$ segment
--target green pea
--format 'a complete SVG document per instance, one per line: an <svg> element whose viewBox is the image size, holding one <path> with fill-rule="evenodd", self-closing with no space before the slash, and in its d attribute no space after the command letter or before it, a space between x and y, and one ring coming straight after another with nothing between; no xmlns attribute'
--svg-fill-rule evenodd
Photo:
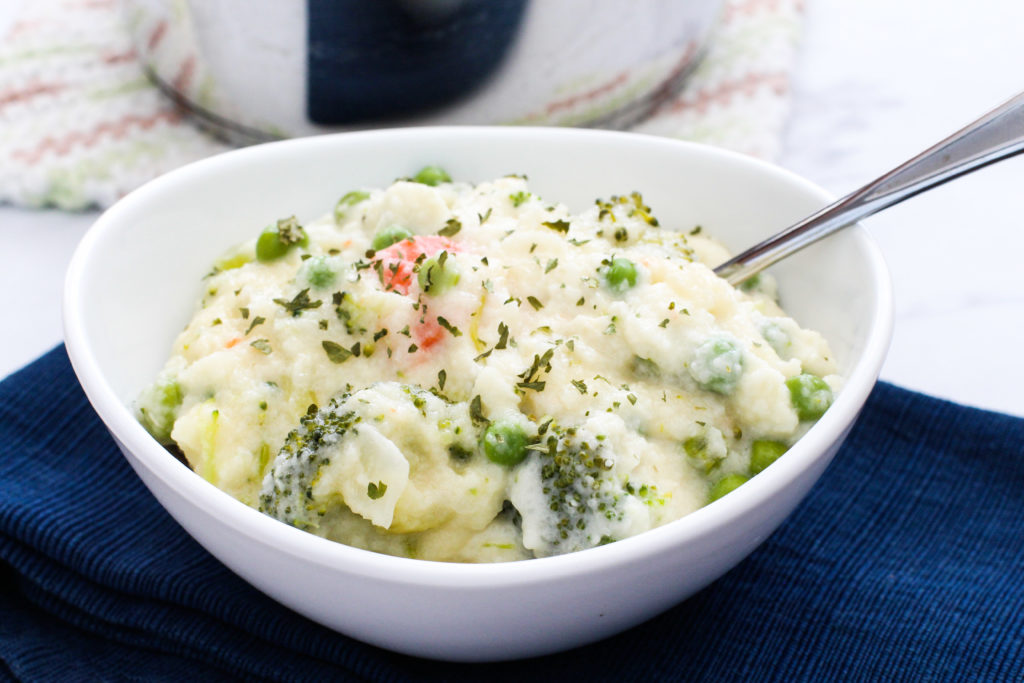
<svg viewBox="0 0 1024 683"><path fill-rule="evenodd" d="M713 502L725 496L738 488L749 480L747 476L740 474L732 474L724 477L714 484L709 493L708 503Z"/></svg>
<svg viewBox="0 0 1024 683"><path fill-rule="evenodd" d="M426 260L420 265L418 273L418 281L422 291L432 295L440 295L455 286L459 280L459 274L454 262L448 256L447 251L442 251L439 256L432 257Z"/></svg>
<svg viewBox="0 0 1024 683"><path fill-rule="evenodd" d="M527 454L528 437L523 428L514 422L506 421L498 421L490 424L483 433L481 443L485 456L494 463L510 467L516 465L524 460Z"/></svg>
<svg viewBox="0 0 1024 683"><path fill-rule="evenodd" d="M790 392L791 401L800 420L805 421L819 419L833 402L833 396L830 386L820 377L808 373L804 373L787 379L786 384Z"/></svg>
<svg viewBox="0 0 1024 683"><path fill-rule="evenodd" d="M755 475L761 472L774 462L789 449L785 443L769 440L756 440L752 443L751 450L750 472Z"/></svg>
<svg viewBox="0 0 1024 683"><path fill-rule="evenodd" d="M405 240L412 237L412 233L403 227L398 225L391 225L380 230L374 237L371 244L371 248L375 251L379 251L398 242Z"/></svg>
<svg viewBox="0 0 1024 683"><path fill-rule="evenodd" d="M618 257L611 260L603 271L605 282L608 288L617 293L621 293L636 285L638 273L635 264L631 261L624 258Z"/></svg>
<svg viewBox="0 0 1024 683"><path fill-rule="evenodd" d="M336 204L334 210L335 223L341 223L347 215L348 209L369 198L370 194L364 191L350 191L341 197Z"/></svg>
<svg viewBox="0 0 1024 683"><path fill-rule="evenodd" d="M283 256L288 250L289 246L280 241L278 232L275 226L267 226L260 235L257 241L256 249L257 260L265 262L274 260Z"/></svg>
<svg viewBox="0 0 1024 683"><path fill-rule="evenodd" d="M734 341L726 338L714 338L706 341L698 346L688 367L689 372L700 388L724 395L729 395L734 391L742 375L743 367L743 352Z"/></svg>
<svg viewBox="0 0 1024 683"><path fill-rule="evenodd" d="M431 186L436 186L442 183L451 182L451 178L447 172L442 168L438 166L431 165L423 168L411 179L415 182Z"/></svg>
<svg viewBox="0 0 1024 683"><path fill-rule="evenodd" d="M278 220L276 224L267 226L260 235L256 244L256 255L258 260L264 262L272 261L282 257L295 246L306 247L309 242L308 236L294 216L289 218Z"/></svg>
<svg viewBox="0 0 1024 683"><path fill-rule="evenodd" d="M334 284L337 276L337 272L328 259L322 255L308 259L303 266L303 272L306 279L315 289L324 289L329 287Z"/></svg>

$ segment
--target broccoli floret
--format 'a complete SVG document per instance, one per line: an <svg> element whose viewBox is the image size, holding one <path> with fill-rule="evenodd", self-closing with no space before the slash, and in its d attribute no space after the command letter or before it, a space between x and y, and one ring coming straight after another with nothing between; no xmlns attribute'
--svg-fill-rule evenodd
<svg viewBox="0 0 1024 683"><path fill-rule="evenodd" d="M648 523L647 507L624 478L616 474L615 455L607 445L581 428L551 426L536 445L531 447L531 454L517 469L510 490L510 500L522 517L523 545L540 557L572 552L605 544L631 534L637 524L644 525Z"/></svg>
<svg viewBox="0 0 1024 683"><path fill-rule="evenodd" d="M331 463L325 451L327 447L338 443L353 425L362 420L354 411L345 408L349 393L331 400L322 410L315 405L310 405L305 416L301 418L299 427L290 433L264 480L259 502L260 511L294 526L305 529L316 528L325 511L326 504L314 500L313 488L322 469Z"/></svg>
<svg viewBox="0 0 1024 683"><path fill-rule="evenodd" d="M419 387L393 382L382 382L333 399L325 408L311 406L297 429L290 432L263 481L259 504L260 511L303 530L316 531L325 515L342 506L383 529L397 531L426 528L444 516L428 512L431 506L443 508L447 484L439 483L449 475L456 481L476 452L479 435L469 418L467 403L453 403ZM424 505L396 518L396 505L407 485L414 480L421 489L417 500ZM437 491L428 491L428 487L437 485Z"/></svg>

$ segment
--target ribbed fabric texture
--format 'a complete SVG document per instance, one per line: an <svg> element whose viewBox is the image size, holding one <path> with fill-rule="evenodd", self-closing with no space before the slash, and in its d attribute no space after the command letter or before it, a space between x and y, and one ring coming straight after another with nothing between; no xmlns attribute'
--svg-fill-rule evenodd
<svg viewBox="0 0 1024 683"><path fill-rule="evenodd" d="M1022 680L1024 663L1024 420L958 406L880 383L848 441L817 486L789 520L750 557L709 588L650 622L599 644L535 660L487 665L452 665L391 654L328 631L274 603L238 579L190 539L160 507L126 464L79 388L62 347L0 383L0 680L409 680L647 680L684 681Z"/></svg>

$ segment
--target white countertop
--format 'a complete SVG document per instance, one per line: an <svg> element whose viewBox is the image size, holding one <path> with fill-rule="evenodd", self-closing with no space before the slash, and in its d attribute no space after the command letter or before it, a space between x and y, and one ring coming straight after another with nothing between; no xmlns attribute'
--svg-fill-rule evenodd
<svg viewBox="0 0 1024 683"><path fill-rule="evenodd" d="M780 164L841 195L886 171L1023 89L1024 44L1018 28L1024 24L1024 4L1014 0L977 0L971 3L947 0L809 0L803 46L794 82L794 104ZM895 336L882 378L900 385L968 404L1024 416L1024 363L1017 355L1024 346L1024 266L1016 262L1024 249L1024 190L1024 156L992 167L916 198L864 222L879 241L893 275L896 304ZM63 272L79 239L97 215L0 208L0 303L9 322L0 336L0 378L61 342L60 307Z"/></svg>

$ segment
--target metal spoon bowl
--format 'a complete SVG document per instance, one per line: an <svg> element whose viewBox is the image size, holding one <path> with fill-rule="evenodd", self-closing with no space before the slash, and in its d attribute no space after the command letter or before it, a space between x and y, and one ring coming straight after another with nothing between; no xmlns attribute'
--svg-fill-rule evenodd
<svg viewBox="0 0 1024 683"><path fill-rule="evenodd" d="M960 130L866 185L716 267L715 272L732 284L738 284L778 261L845 227L934 187L988 165L1024 152L1024 93L1021 93Z"/></svg>

